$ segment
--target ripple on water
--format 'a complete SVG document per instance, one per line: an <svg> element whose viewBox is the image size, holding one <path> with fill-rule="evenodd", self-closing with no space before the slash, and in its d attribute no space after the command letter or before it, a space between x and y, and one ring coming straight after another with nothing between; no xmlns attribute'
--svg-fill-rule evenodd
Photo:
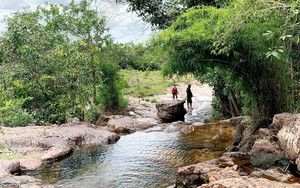
<svg viewBox="0 0 300 188"><path fill-rule="evenodd" d="M41 179L46 183L49 183L59 187L80 187L91 188L96 187L115 188L132 187L130 188L141 187L147 187L151 188L158 187L165 187L174 184L176 171L180 167L200 162L221 156L225 149L232 144L232 140L235 128L225 125L205 125L197 127L192 131L186 133L178 131L177 125L173 125L168 128L169 131L160 131L164 128L158 126L150 129L150 131L137 132L127 135L122 136L118 142L112 145L97 147L82 148L75 151L73 155L66 159L45 167L31 174ZM218 135L218 139L214 139L214 135Z"/></svg>

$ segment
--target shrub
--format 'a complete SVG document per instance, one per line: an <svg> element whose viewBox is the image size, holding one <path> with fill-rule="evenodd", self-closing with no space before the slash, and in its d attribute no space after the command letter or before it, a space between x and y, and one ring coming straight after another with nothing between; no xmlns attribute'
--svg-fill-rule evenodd
<svg viewBox="0 0 300 188"><path fill-rule="evenodd" d="M21 106L22 106L23 102L22 100L7 100L9 101L5 101L4 103L0 108L0 124L4 126L13 127L21 126L25 126L28 124L33 122L33 118L32 115L24 111Z"/></svg>
<svg viewBox="0 0 300 188"><path fill-rule="evenodd" d="M89 110L86 111L85 115L84 119L85 117L85 121L87 121L91 123L95 123L101 116L100 109L99 107L93 104L92 104Z"/></svg>
<svg viewBox="0 0 300 188"><path fill-rule="evenodd" d="M98 100L106 112L116 112L122 110L122 108L127 108L123 106L127 104L126 103L125 99L123 99L122 91L123 83L121 80L118 70L118 68L115 64L111 63L101 63L99 66L100 70L102 74L100 74L101 85L99 86L98 99Z"/></svg>

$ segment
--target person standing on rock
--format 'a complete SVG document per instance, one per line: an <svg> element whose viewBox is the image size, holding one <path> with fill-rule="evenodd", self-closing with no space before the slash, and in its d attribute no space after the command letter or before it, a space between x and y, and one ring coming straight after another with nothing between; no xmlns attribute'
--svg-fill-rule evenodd
<svg viewBox="0 0 300 188"><path fill-rule="evenodd" d="M178 91L176 86L175 84L172 88L173 100L176 98L177 100L178 98Z"/></svg>
<svg viewBox="0 0 300 188"><path fill-rule="evenodd" d="M193 95L191 91L191 85L189 84L186 90L187 96L187 106L188 108L192 108L192 99Z"/></svg>

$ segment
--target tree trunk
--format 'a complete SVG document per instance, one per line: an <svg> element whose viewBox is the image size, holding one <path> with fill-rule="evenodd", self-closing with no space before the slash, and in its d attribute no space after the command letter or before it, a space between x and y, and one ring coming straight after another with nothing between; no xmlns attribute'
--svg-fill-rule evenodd
<svg viewBox="0 0 300 188"><path fill-rule="evenodd" d="M235 115L238 116L240 115L240 112L236 103L234 95L231 90L229 93L229 97L230 96L233 107L234 107Z"/></svg>

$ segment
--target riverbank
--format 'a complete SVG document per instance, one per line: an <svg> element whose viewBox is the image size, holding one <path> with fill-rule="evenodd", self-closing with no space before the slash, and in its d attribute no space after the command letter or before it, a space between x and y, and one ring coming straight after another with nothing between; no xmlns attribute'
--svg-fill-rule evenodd
<svg viewBox="0 0 300 188"><path fill-rule="evenodd" d="M12 175L18 175L22 173L22 171L35 170L39 169L44 164L62 159L72 154L73 151L80 145L102 145L115 143L120 137L118 134L110 132L104 128L97 128L87 123L74 123L58 126L53 125L51 126L31 126L11 128L7 127L0 127L1 132L0 141L3 145L1 150L0 171L0 185L18 184L15 186L26 184L30 184L42 185L40 181L30 177L14 176Z"/></svg>
<svg viewBox="0 0 300 188"><path fill-rule="evenodd" d="M11 128L5 127L1 127L0 132L1 132L0 141L3 145L1 152L1 159L0 164L3 168L0 169L0 185L15 181L18 184L35 184L40 186L44 186L40 180L35 181L33 177L12 176L18 175L23 171L34 170L39 169L43 164L63 159L69 156L80 145L104 145L114 143L121 137L117 133L131 133L140 130L144 130L159 124L159 120L157 117L157 112L155 104L145 98L134 99L130 99L129 116L110 116L103 119L98 126L82 122L77 122L59 126L55 125L47 126L32 126ZM192 90L195 96L202 94L211 95L211 89L206 85L201 85L197 83L192 83ZM167 88L165 95L158 95L151 97L158 101L172 100L172 96L169 91L172 88ZM185 84L178 85L180 94L179 98L184 100ZM184 125L180 125L182 131L187 131ZM197 108L197 99L193 103ZM189 125L189 131L192 130Z"/></svg>

